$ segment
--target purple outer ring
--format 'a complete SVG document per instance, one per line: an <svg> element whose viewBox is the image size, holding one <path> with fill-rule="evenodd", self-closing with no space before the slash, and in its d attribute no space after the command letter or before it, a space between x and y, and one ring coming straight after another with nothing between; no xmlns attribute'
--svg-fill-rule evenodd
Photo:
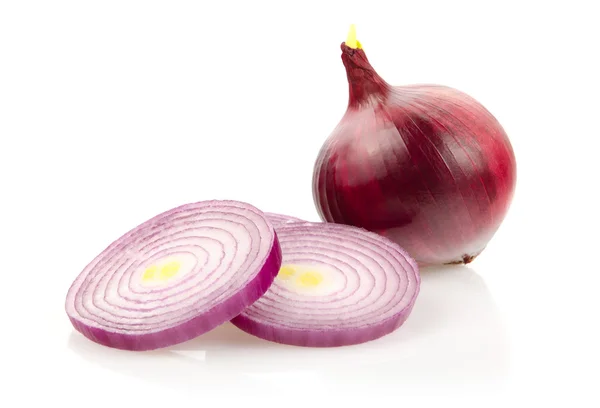
<svg viewBox="0 0 600 408"><path fill-rule="evenodd" d="M139 334L133 334L119 333L104 329L87 325L69 314L69 319L75 329L87 338L99 344L113 348L132 351L147 351L166 347L193 339L209 331L239 315L243 310L255 302L268 290L278 273L282 260L282 253L276 231L274 234L273 245L260 270L252 280L235 294L206 312L196 316L185 322L158 332Z"/></svg>

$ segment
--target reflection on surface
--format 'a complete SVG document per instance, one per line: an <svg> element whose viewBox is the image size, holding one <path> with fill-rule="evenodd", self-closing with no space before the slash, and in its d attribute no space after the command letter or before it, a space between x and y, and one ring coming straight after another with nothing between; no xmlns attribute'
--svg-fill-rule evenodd
<svg viewBox="0 0 600 408"><path fill-rule="evenodd" d="M361 345L338 348L312 349L275 344L251 336L227 324L199 338L159 351L137 353L115 350L94 344L77 333L71 335L68 345L71 349L91 362L124 374L174 387L193 387L200 384L252 385L257 382L264 384L302 380L306 386L319 387L350 384L396 386L437 384L444 385L468 384L494 381L502 378L507 368L508 352L506 336L492 299L482 279L470 268L463 266L423 269L421 293L409 319L399 330L381 339Z"/></svg>

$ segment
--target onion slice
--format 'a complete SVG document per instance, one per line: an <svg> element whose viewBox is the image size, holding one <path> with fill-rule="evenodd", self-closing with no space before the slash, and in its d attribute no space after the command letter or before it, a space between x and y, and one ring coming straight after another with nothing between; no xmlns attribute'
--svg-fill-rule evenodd
<svg viewBox="0 0 600 408"><path fill-rule="evenodd" d="M66 312L74 328L93 341L113 348L141 351L165 347L194 338L230 320L262 296L273 282L281 264L281 248L272 225L261 211L249 204L230 200L211 200L179 206L156 216L136 227L115 241L86 266L70 287L66 299Z"/></svg>
<svg viewBox="0 0 600 408"><path fill-rule="evenodd" d="M357 227L338 224L306 222L283 224L276 227L283 255L282 266L276 279L264 296L231 321L242 330L260 338L279 343L301 346L318 347L332 347L356 344L374 340L392 332L401 326L411 313L420 289L420 277L417 264L403 248L384 237Z"/></svg>

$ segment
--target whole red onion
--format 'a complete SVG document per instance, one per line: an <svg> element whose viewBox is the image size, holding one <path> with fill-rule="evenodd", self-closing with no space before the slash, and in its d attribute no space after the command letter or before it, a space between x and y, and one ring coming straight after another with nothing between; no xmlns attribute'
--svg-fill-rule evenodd
<svg viewBox="0 0 600 408"><path fill-rule="evenodd" d="M421 265L459 263L469 263L486 247L504 219L513 197L516 181L516 162L511 144L501 125L491 113L472 97L450 87L438 85L418 85L392 86L379 76L369 62L352 28L347 41L340 46L349 84L349 102L344 116L322 147L316 160L313 177L313 191L316 207L323 221L357 226L386 236L406 249Z"/></svg>

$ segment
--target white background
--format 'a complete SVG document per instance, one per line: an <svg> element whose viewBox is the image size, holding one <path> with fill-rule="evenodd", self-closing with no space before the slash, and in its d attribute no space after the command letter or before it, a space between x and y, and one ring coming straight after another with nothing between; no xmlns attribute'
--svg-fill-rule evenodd
<svg viewBox="0 0 600 408"><path fill-rule="evenodd" d="M0 407L55 403L59 406L222 406L229 400L253 405L462 406L497 406L567 402L572 406L597 406L600 268L598 264L598 150L600 137L599 24L595 2L392 1L388 2L124 1L2 1L0 7L0 187L2 314ZM424 271L420 298L408 322L395 333L373 343L328 351L280 346L255 339L227 325L199 339L166 350L144 354L121 352L95 345L73 331L64 312L64 298L69 285L86 263L116 237L153 215L186 202L217 198L245 200L263 209L318 220L311 193L312 168L318 149L346 109L347 84L339 49L350 23L357 23L358 36L376 70L393 85L426 82L454 86L476 97L501 121L510 136L518 159L518 190L505 223L481 256L470 266Z"/></svg>

